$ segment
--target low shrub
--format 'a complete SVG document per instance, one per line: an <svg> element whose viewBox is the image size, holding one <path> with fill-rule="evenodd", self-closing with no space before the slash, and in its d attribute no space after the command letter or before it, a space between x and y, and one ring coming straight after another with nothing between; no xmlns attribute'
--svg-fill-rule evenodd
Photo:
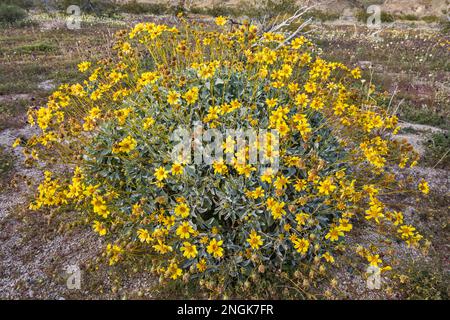
<svg viewBox="0 0 450 320"><path fill-rule="evenodd" d="M127 13L136 14L150 14L159 15L163 14L167 12L169 8L166 5L157 3L146 3L138 2L135 0L131 1L129 1L125 3L120 6L120 11Z"/></svg>
<svg viewBox="0 0 450 320"><path fill-rule="evenodd" d="M71 6L74 5L79 6L83 14L93 14L99 16L105 16L112 17L116 15L120 12L120 6L115 1L101 0L55 0L55 4L51 4L50 8L54 6L58 9L64 12Z"/></svg>
<svg viewBox="0 0 450 320"><path fill-rule="evenodd" d="M446 169L450 169L450 137L448 132L439 132L434 134L426 141L427 152L424 159L429 166L436 167Z"/></svg>
<svg viewBox="0 0 450 320"><path fill-rule="evenodd" d="M30 209L39 210L46 207L75 209L80 218L92 225L93 230L108 241L105 256L111 265L129 257L146 261L163 282L192 280L211 291L215 297L230 293L241 294L262 278L269 279L280 274L302 280L307 289L315 290L308 284L323 277L325 270L336 264L348 233L363 221L377 225L378 230L391 231L412 246L419 245L422 237L413 226L404 223L402 213L390 209L383 201L389 194L429 192L425 181L408 184L393 170L416 165L418 156L408 144L390 138L398 131L397 118L387 113L385 107L373 105L365 87L359 80L362 71L322 59L313 43L303 36L290 39L281 33L260 33L256 26L245 23L241 26L231 25L225 17L217 17L215 28L207 29L180 19L180 26L172 27L150 23L139 23L129 32L119 32L115 47L117 58L79 64L80 71L88 74L85 82L63 85L51 95L46 106L29 112L29 123L39 126L41 133L27 141L27 160L63 164L68 170L46 171ZM381 248L360 246L357 250L368 264L384 272L391 268L380 258ZM241 132L258 132L257 138L243 136Z"/></svg>
<svg viewBox="0 0 450 320"><path fill-rule="evenodd" d="M27 14L25 10L15 5L4 4L0 4L0 24L7 25L17 24L23 21L27 16Z"/></svg>

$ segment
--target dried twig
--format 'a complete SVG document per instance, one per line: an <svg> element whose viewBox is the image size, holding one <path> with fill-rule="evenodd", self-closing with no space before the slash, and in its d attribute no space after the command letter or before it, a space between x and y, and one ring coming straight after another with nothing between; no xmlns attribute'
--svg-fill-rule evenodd
<svg viewBox="0 0 450 320"><path fill-rule="evenodd" d="M295 11L294 14L279 23L270 25L269 27L261 29L263 34L267 32L272 33L277 32L281 32L283 28L289 27L293 23L301 18L305 14L312 9L318 5L313 5L309 6L302 6ZM303 29L309 24L310 24L313 18L309 18L301 24L296 30L288 35L288 37L277 47L279 48L284 45L297 35ZM275 21L279 19L279 14L275 19ZM256 42L253 46L257 46Z"/></svg>

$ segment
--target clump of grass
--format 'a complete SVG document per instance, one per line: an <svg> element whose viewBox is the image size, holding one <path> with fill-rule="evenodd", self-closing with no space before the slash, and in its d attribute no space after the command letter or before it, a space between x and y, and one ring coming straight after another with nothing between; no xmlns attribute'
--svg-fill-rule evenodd
<svg viewBox="0 0 450 320"><path fill-rule="evenodd" d="M323 11L319 10L311 10L305 14L305 18L310 18L310 17L316 20L325 21L331 21L339 19L340 15L336 13Z"/></svg>
<svg viewBox="0 0 450 320"><path fill-rule="evenodd" d="M419 131L411 127L406 127L402 128L399 132L401 134L418 134L419 132Z"/></svg>
<svg viewBox="0 0 450 320"><path fill-rule="evenodd" d="M15 25L20 23L24 21L27 16L27 12L19 6L6 4L2 3L1 5L0 3L0 25Z"/></svg>
<svg viewBox="0 0 450 320"><path fill-rule="evenodd" d="M16 52L24 54L37 53L44 53L51 52L57 50L57 46L48 42L44 41L40 41L29 44L22 45L14 49Z"/></svg>
<svg viewBox="0 0 450 320"><path fill-rule="evenodd" d="M245 13L243 13L243 10L240 12L231 7L220 4L215 4L211 7L194 7L189 10L191 13L195 14L199 14L208 15L213 17L224 16L230 16L234 17L236 16L240 13L245 15Z"/></svg>
<svg viewBox="0 0 450 320"><path fill-rule="evenodd" d="M33 0L2 0L2 3L6 5L14 5L27 10L33 8L31 7L35 6L35 1Z"/></svg>
<svg viewBox="0 0 450 320"><path fill-rule="evenodd" d="M121 11L126 13L135 14L150 14L159 15L163 14L167 12L168 8L166 5L158 3L145 3L137 2L136 0L132 0L123 4L120 8Z"/></svg>
<svg viewBox="0 0 450 320"><path fill-rule="evenodd" d="M422 17L422 20L428 23L438 23L442 21L439 17L435 16L426 16Z"/></svg>
<svg viewBox="0 0 450 320"><path fill-rule="evenodd" d="M405 106L401 112L401 117L406 121L420 124L434 126L444 128L447 124L446 118L442 115L435 112L430 111L430 109L424 108L419 108L411 106Z"/></svg>
<svg viewBox="0 0 450 320"><path fill-rule="evenodd" d="M450 21L448 20L444 20L446 21L441 21L440 26L440 32L445 35L449 33L450 33Z"/></svg>
<svg viewBox="0 0 450 320"><path fill-rule="evenodd" d="M76 5L80 7L82 12L88 14L94 14L98 16L103 16L112 17L118 14L120 10L120 6L116 5L118 4L113 1L101 0L57 0L56 3L56 7L60 10L65 11L68 7L72 5Z"/></svg>
<svg viewBox="0 0 450 320"><path fill-rule="evenodd" d="M0 103L0 131L9 127L13 127L24 123L20 123L22 119L19 116L24 113L27 108L29 101L23 99L11 102L4 102Z"/></svg>
<svg viewBox="0 0 450 320"><path fill-rule="evenodd" d="M4 184L3 183L10 175L13 169L13 165L14 157L8 152L7 152L3 146L0 146L0 157L3 161L0 161L0 184Z"/></svg>
<svg viewBox="0 0 450 320"><path fill-rule="evenodd" d="M446 279L444 271L440 268L439 264L431 263L423 263L422 261L419 263L415 262L410 264L407 270L407 274L408 278L404 284L400 288L406 299L417 300L448 300L448 292L447 285L448 279Z"/></svg>
<svg viewBox="0 0 450 320"><path fill-rule="evenodd" d="M359 10L356 15L357 20L361 22L366 23L368 18L372 15L371 13L367 13L367 11L365 10ZM393 15L383 11L381 13L380 19L382 23L391 23L395 21L396 19Z"/></svg>
<svg viewBox="0 0 450 320"><path fill-rule="evenodd" d="M437 166L435 167L450 169L450 135L446 132L440 132L432 135L432 137L428 140L426 144L428 151L426 154L425 159L426 163L432 166Z"/></svg>
<svg viewBox="0 0 450 320"><path fill-rule="evenodd" d="M402 15L398 17L401 20L414 21L418 21L419 19L419 17L415 15L411 14L404 14L406 15Z"/></svg>

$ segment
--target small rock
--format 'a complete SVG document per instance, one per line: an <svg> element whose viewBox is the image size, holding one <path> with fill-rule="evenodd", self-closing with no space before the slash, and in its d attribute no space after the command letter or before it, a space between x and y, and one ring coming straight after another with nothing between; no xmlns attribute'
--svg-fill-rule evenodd
<svg viewBox="0 0 450 320"><path fill-rule="evenodd" d="M42 90L49 91L53 90L56 87L53 80L47 80L38 84L38 88Z"/></svg>

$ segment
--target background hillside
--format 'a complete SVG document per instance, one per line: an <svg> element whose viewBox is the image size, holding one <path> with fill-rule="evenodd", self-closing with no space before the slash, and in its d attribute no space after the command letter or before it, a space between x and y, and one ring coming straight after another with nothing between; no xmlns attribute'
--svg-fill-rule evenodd
<svg viewBox="0 0 450 320"><path fill-rule="evenodd" d="M398 15L407 15L428 16L432 15L437 16L441 16L446 14L450 3L448 0L417 0L413 1L409 0L298 0L297 4L317 5L320 10L336 14L342 13L347 9L363 9L370 5L377 4L381 6L382 10L388 13ZM175 0L138 0L138 2L149 3L169 4L176 5L182 3L188 6L195 7L229 6L236 8L246 3L256 3L262 1L248 0Z"/></svg>

